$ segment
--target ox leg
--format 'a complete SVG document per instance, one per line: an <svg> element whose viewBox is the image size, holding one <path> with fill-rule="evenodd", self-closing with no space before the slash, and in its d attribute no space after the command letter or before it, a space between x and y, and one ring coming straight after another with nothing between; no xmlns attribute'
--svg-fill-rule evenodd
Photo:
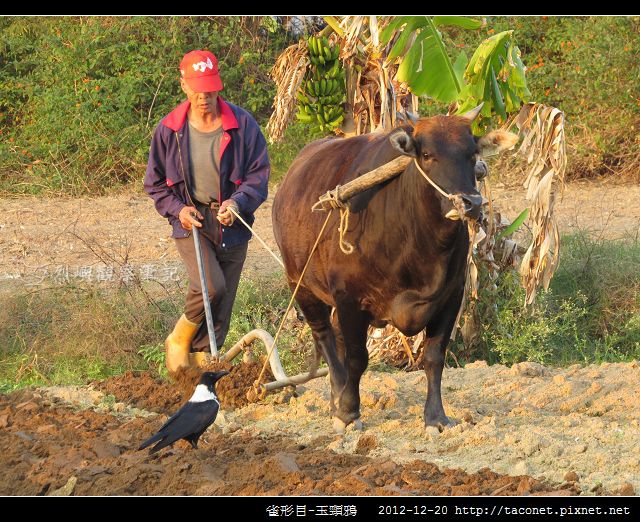
<svg viewBox="0 0 640 522"><path fill-rule="evenodd" d="M334 416L338 407L339 399L345 384L347 378L345 360L345 344L338 318L337 310L334 309L331 314L331 322L335 338L336 348L336 354L341 367L345 369L344 378L346 379L337 384L331 378L331 415Z"/></svg>
<svg viewBox="0 0 640 522"><path fill-rule="evenodd" d="M337 354L338 358L343 365L345 364L345 351L346 353L344 337L339 323L338 317L337 310L333 310L335 311L331 315L331 323L334 330L336 341L336 346Z"/></svg>
<svg viewBox="0 0 640 522"><path fill-rule="evenodd" d="M332 416L337 408L337 400L346 380L346 374L344 366L337 354L336 347L336 338L331 324L330 315L331 308L323 302L315 297L311 292L301 286L296 296L297 301L312 331L316 349L316 355L321 354L327 363L329 368L331 387L331 410ZM293 291L296 285L291 285Z"/></svg>
<svg viewBox="0 0 640 522"><path fill-rule="evenodd" d="M423 362L428 384L427 397L424 409L424 418L425 426L436 426L441 432L445 427L455 425L445 414L442 402L441 391L441 381L445 358L446 350L457 315L462 298L462 294L456 299L452 300L450 306L441 314L427 325L426 329L427 335L423 355Z"/></svg>
<svg viewBox="0 0 640 522"><path fill-rule="evenodd" d="M360 401L359 386L361 377L368 364L368 352L366 348L366 339L370 318L369 314L360 310L356 302L349 300L337 301L337 315L344 342L345 353L344 357L346 372L346 382L339 399L339 407L335 415L338 419L333 423L337 431L343 431L346 426L355 421L359 426L360 410Z"/></svg>

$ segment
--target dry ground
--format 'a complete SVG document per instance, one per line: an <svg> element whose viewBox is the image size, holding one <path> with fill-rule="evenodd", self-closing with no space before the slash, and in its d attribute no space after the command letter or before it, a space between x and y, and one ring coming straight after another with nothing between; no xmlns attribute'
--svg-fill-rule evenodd
<svg viewBox="0 0 640 522"><path fill-rule="evenodd" d="M165 219L158 215L148 196L123 194L109 197L68 199L62 198L44 199L34 198L0 199L0 204L4 211L0 221L0 288L8 289L18 284L34 284L49 276L62 280L77 277L97 279L106 276L98 268L110 265L114 270L113 278L121 277L118 267L126 263L137 273L160 279L173 277L183 273L180 259L170 236L170 228ZM637 238L640 233L640 187L586 183L574 183L567 186L563 199L557 204L557 216L562 232L569 233L583 231L597 238ZM493 187L494 200L507 218L514 219L526 206L522 190ZM280 268L256 240L251 240L245 274L270 274ZM277 252L271 228L273 192L257 213L255 231Z"/></svg>

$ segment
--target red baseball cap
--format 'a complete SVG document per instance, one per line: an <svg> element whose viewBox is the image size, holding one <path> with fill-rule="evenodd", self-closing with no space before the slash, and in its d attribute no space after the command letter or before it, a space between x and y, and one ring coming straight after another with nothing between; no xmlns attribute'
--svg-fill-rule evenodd
<svg viewBox="0 0 640 522"><path fill-rule="evenodd" d="M218 68L218 61L215 55L209 51L199 50L195 50L186 54L183 58L180 65L181 76L192 90L196 92L206 92L221 91L223 87Z"/></svg>

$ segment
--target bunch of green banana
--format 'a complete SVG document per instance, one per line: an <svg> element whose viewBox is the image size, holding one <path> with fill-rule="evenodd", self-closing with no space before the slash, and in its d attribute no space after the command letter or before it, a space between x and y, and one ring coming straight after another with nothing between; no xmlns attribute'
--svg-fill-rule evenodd
<svg viewBox="0 0 640 522"><path fill-rule="evenodd" d="M341 83L336 79L323 79L314 81L308 80L305 84L305 91L315 97L324 97L333 95L343 90Z"/></svg>
<svg viewBox="0 0 640 522"><path fill-rule="evenodd" d="M320 38L313 36L311 36L308 41L309 55L311 63L317 66L321 65L323 66L329 63L336 61L339 55L339 48L337 45L332 49L326 36Z"/></svg>
<svg viewBox="0 0 640 522"><path fill-rule="evenodd" d="M343 120L343 109L342 105L345 101L345 95L344 72L339 61L340 48L337 44L332 47L325 36L321 37L311 36L308 41L308 48L309 56L312 66L308 72L297 95L299 106L297 117L302 123L317 124L322 131L332 131L339 127Z"/></svg>

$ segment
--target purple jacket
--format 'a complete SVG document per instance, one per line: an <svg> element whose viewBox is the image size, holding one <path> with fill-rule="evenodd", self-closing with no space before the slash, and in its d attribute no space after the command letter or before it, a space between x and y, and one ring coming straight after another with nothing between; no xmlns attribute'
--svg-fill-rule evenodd
<svg viewBox="0 0 640 522"><path fill-rule="evenodd" d="M218 97L218 106L221 113L223 132L220 149L220 187L221 201L231 198L238 204L240 214L249 225L253 224L255 210L267 198L270 167L265 139L255 119L246 111ZM190 102L186 100L164 118L157 127L152 140L144 184L144 189L154 201L158 213L168 219L173 228L172 238L188 237L191 233L183 228L178 218L179 212L187 205L194 206L188 187L191 177L187 174L189 167L189 134L187 120ZM237 219L231 227L221 225L221 247L228 248L247 242L251 237L251 232Z"/></svg>

